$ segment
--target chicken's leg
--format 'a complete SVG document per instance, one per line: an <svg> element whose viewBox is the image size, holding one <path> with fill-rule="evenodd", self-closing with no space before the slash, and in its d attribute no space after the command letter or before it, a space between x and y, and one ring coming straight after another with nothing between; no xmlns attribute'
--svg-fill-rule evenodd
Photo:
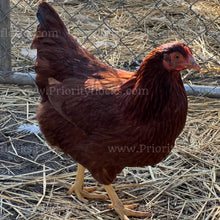
<svg viewBox="0 0 220 220"><path fill-rule="evenodd" d="M84 179L84 175L85 169L81 164L78 164L77 173L76 177L75 182L71 187L68 192L68 194L72 194L73 192L74 191L76 195L79 200L85 203L88 203L88 199L87 201L84 197L91 199L106 199L108 198L107 195L99 194L93 194L88 192L93 191L98 188L96 187L88 187L83 188Z"/></svg>
<svg viewBox="0 0 220 220"><path fill-rule="evenodd" d="M150 213L138 211L135 211L128 208L126 207L133 207L132 205L130 206L124 206L118 197L115 191L111 185L104 185L104 187L106 191L107 192L109 197L112 202L112 205L115 210L119 215L121 219L122 220L128 220L130 219L126 216L144 217L150 217L151 215Z"/></svg>

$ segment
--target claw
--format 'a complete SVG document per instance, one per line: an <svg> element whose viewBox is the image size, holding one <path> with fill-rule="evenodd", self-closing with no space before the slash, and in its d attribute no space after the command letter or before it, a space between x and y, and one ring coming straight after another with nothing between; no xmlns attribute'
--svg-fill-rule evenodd
<svg viewBox="0 0 220 220"><path fill-rule="evenodd" d="M90 193L88 192L91 192L97 189L96 185L95 187L88 187L82 188L82 186L78 184L77 183L76 181L70 189L69 188L68 194L71 195L74 191L76 195L79 200L84 203L88 204L88 200L83 197L85 197L91 199L107 199L108 197L108 196L104 194L100 194Z"/></svg>
<svg viewBox="0 0 220 220"><path fill-rule="evenodd" d="M108 206L114 208L115 210L119 215L121 219L122 220L129 220L128 216L139 217L151 217L151 213L138 211L131 210L132 208L136 208L138 205L139 204L126 205L124 206L118 197L113 188L111 185L104 185L104 187L109 196L109 197L112 202L113 203Z"/></svg>
<svg viewBox="0 0 220 220"><path fill-rule="evenodd" d="M94 199L106 199L109 197L105 194L101 194L89 193L95 191L97 188L97 186L91 187L83 187L84 177L85 168L82 165L78 164L77 174L75 182L70 188L68 191L68 194L71 195L74 191L78 199L82 202L87 204L88 202L88 200L84 198Z"/></svg>

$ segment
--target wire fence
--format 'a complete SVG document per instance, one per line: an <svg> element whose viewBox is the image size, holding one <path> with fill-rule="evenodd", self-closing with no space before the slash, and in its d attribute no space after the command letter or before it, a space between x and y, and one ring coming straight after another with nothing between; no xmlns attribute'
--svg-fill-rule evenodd
<svg viewBox="0 0 220 220"><path fill-rule="evenodd" d="M98 58L115 67L124 69L135 70L143 59L152 49L161 44L172 41L182 41L191 47L196 58L202 68L202 73L193 75L192 72L185 72L184 77L185 82L191 82L206 85L206 84L219 85L220 81L219 55L220 35L219 26L220 28L220 5L218 0L201 0L203 1L183 0L174 1L168 0L152 0L148 1L140 0L135 1L131 0L109 0L105 1L97 0L48 0L59 14L63 20L71 34L75 35L80 43ZM11 74L15 72L28 73L34 72L34 63L36 56L36 51L30 49L30 45L35 34L38 23L36 16L37 7L40 1L36 0L0 0L0 67L1 77Z"/></svg>

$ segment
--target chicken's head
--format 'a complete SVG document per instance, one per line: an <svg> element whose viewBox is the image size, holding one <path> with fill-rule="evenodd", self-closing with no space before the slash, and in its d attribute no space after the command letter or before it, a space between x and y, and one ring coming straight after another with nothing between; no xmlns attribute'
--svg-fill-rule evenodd
<svg viewBox="0 0 220 220"><path fill-rule="evenodd" d="M164 52L163 59L163 64L166 69L172 71L174 70L179 71L185 69L193 69L199 71L200 71L200 67L196 62L192 55L192 52L188 46L183 43L177 42L173 42L175 43L171 43L162 45L160 49Z"/></svg>

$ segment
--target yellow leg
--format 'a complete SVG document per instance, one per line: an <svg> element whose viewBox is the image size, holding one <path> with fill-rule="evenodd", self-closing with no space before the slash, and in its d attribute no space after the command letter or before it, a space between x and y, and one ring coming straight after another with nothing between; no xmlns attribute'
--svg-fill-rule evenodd
<svg viewBox="0 0 220 220"><path fill-rule="evenodd" d="M143 217L149 217L152 215L149 213L145 212L135 211L128 208L134 208L138 205L135 204L135 205L124 206L118 197L115 191L111 185L104 185L104 187L112 203L112 205L115 210L119 215L121 219L122 220L128 220L130 219L126 216Z"/></svg>
<svg viewBox="0 0 220 220"><path fill-rule="evenodd" d="M84 179L84 175L85 169L81 164L78 164L77 173L75 182L70 188L68 192L68 194L72 194L73 192L74 191L76 195L79 200L85 203L88 203L88 199L87 201L84 197L91 199L106 199L108 198L107 195L99 194L93 194L88 192L93 191L97 189L97 187L88 187L83 188Z"/></svg>

